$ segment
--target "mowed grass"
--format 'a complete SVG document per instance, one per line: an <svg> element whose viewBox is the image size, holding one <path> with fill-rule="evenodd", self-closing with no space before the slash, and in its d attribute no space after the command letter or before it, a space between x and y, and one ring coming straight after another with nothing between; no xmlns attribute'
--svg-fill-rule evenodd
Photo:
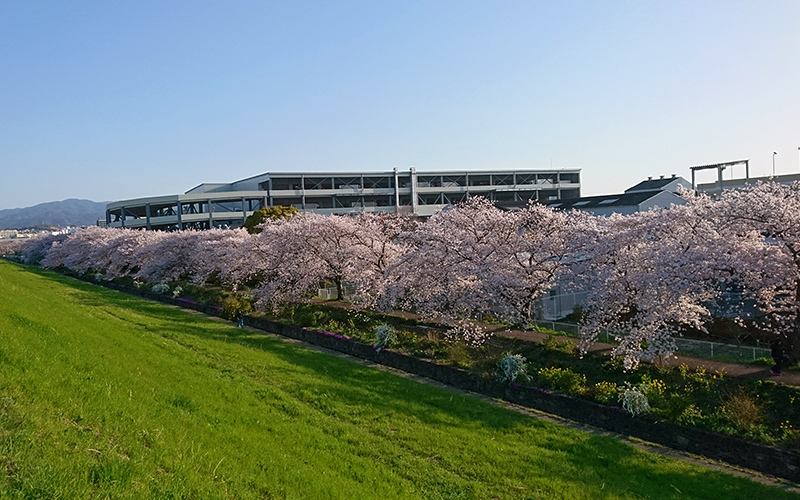
<svg viewBox="0 0 800 500"><path fill-rule="evenodd" d="M636 450L615 440L541 421L479 401L203 317L46 272L0 262L0 498L114 498L483 499L544 498L548 499L799 498L792 493Z"/></svg>

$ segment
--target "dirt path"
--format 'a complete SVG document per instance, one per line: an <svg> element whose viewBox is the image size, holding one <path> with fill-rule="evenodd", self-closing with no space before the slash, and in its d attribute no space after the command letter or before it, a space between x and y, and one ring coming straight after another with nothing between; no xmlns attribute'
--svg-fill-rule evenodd
<svg viewBox="0 0 800 500"><path fill-rule="evenodd" d="M677 355L665 361L668 366L679 366L684 363L691 369L704 368L710 372L720 372L727 376L771 380L785 385L800 386L800 371L785 370L780 376L771 375L769 367L765 366L721 361ZM483 327L499 336L514 338L526 341L541 343L549 334L532 331L515 330L500 326L483 324ZM614 345L600 342L594 342L589 351L610 353ZM390 315L411 319L418 320L419 316L403 311L393 311ZM352 304L333 301L320 302L324 304L349 309L353 308ZM559 339L568 340L576 344L580 341L571 337L558 337Z"/></svg>
<svg viewBox="0 0 800 500"><path fill-rule="evenodd" d="M800 372L794 371L785 371L779 376L771 375L769 367L759 365L736 363L678 355L665 360L666 365L675 366L685 364L692 369L702 367L711 372L720 372L727 376L734 377L741 377L770 380L787 385L800 386ZM528 341L542 342L549 334L532 331L526 331L503 329L497 327L494 334ZM596 342L591 346L590 351L610 353L614 346L606 343ZM579 340L569 337L559 337L559 339L568 340L577 344Z"/></svg>

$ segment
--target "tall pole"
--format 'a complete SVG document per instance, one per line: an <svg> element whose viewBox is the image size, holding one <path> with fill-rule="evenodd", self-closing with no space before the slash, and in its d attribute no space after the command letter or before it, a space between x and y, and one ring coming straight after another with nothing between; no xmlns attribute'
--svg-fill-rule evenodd
<svg viewBox="0 0 800 500"><path fill-rule="evenodd" d="M774 178L775 174L775 157L777 154L777 152L773 152L773 170L772 175Z"/></svg>

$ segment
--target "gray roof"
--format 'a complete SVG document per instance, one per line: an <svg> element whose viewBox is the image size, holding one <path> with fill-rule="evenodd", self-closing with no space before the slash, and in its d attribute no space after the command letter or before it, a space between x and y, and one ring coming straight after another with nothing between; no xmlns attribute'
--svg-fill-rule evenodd
<svg viewBox="0 0 800 500"><path fill-rule="evenodd" d="M589 210L593 208L603 208L626 207L637 206L660 193L660 190L653 190L630 193L584 197L574 199L552 200L543 202L547 206L566 210L573 209Z"/></svg>
<svg viewBox="0 0 800 500"><path fill-rule="evenodd" d="M660 177L659 179L649 178L625 190L626 193L649 191L657 191L668 190L676 193L678 185L683 185L684 187L691 188L691 184L681 177L675 176L670 177Z"/></svg>
<svg viewBox="0 0 800 500"><path fill-rule="evenodd" d="M689 183L681 177L676 176L671 178L648 179L628 189L624 193L584 197L568 199L540 200L540 204L561 210L577 209L601 213L638 211L644 203L665 193L669 193L674 197L677 186L681 185L689 187ZM504 210L514 210L524 207L528 202L496 202L497 207ZM653 200L657 204L663 203L664 200Z"/></svg>

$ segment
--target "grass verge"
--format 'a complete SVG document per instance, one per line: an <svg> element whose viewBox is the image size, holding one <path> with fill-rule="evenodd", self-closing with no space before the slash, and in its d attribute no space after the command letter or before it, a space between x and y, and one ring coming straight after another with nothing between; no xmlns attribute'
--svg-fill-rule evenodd
<svg viewBox="0 0 800 500"><path fill-rule="evenodd" d="M50 273L0 262L0 461L0 498L427 498L460 499L507 498L602 499L675 498L798 498L792 493L634 449L613 439L584 433L531 418L482 402L184 312Z"/></svg>

